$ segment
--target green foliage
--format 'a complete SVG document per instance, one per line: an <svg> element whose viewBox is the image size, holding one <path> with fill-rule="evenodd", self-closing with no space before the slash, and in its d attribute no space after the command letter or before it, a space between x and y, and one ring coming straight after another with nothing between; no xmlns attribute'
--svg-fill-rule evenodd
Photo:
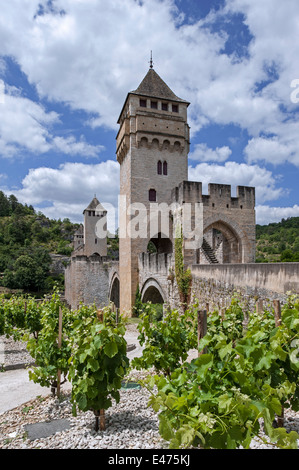
<svg viewBox="0 0 299 470"><path fill-rule="evenodd" d="M299 223L299 217L291 217L293 218L283 219L278 223L271 223L264 226L256 225L256 238L257 242L256 251L256 262L299 262L299 239L298 235Z"/></svg>
<svg viewBox="0 0 299 470"><path fill-rule="evenodd" d="M144 306L142 302L141 295L139 288L139 283L136 290L135 303L132 312L132 316L137 317L141 314L142 311Z"/></svg>
<svg viewBox="0 0 299 470"><path fill-rule="evenodd" d="M157 376L147 379L147 385L152 393L150 404L159 415L161 436L169 442L170 448L184 448L192 446L207 448L249 448L252 438L258 435L263 422L264 431L273 444L282 448L297 448L298 433L292 432L288 434L284 428L275 429L272 425L275 416L281 414L282 406L298 410L298 380L299 362L298 351L299 317L299 304L292 298L283 309L281 326L275 327L272 312L266 312L261 317L254 313L246 329L241 330L241 326L233 328L234 316L237 322L241 319L241 312L236 302L229 311L229 322L223 321L215 311L208 318L208 334L200 341L199 352L206 348L206 352L190 363L185 363L175 369L170 376ZM157 392L152 391L155 385Z"/></svg>
<svg viewBox="0 0 299 470"><path fill-rule="evenodd" d="M187 310L182 314L176 311L170 311L166 313L161 321L153 319L152 305L148 304L145 308L144 312L141 316L141 321L138 325L139 335L138 339L140 343L144 347L142 357L132 359L132 366L138 369L144 368L147 369L153 367L158 371L169 375L181 362L186 360L189 350L197 347L197 338L193 311Z"/></svg>
<svg viewBox="0 0 299 470"><path fill-rule="evenodd" d="M21 296L13 295L7 300L4 295L0 295L0 335L4 335L7 337L13 337L15 340L20 339L25 335L29 335L31 334L37 337L39 332L42 327L41 322L41 310L40 305L34 298Z"/></svg>
<svg viewBox="0 0 299 470"><path fill-rule="evenodd" d="M192 277L190 269L185 269L184 265L183 250L183 240L182 229L179 225L176 230L175 245L175 274L181 302L184 309L186 309L189 303L190 296L191 290Z"/></svg>
<svg viewBox="0 0 299 470"><path fill-rule="evenodd" d="M72 382L72 392L73 412L76 416L77 407L83 411L93 410L95 413L102 409L108 409L112 404L112 398L118 402L120 397L119 390L121 387L121 382L128 368L129 361L126 355L126 342L124 338L125 328L121 320L117 325L115 319L115 315L109 308L103 309L104 316L103 321L99 320L96 309L89 307L81 307L76 319L73 324L72 343L72 355L69 360L70 366L69 376Z"/></svg>
<svg viewBox="0 0 299 470"><path fill-rule="evenodd" d="M46 281L51 276L50 269L52 261L49 253L56 253L69 256L72 250L71 242L73 235L79 224L72 224L69 219L59 220L51 220L46 217L40 212L36 214L32 206L20 204L14 195L7 197L0 191L0 274L0 285L12 289L21 289L32 292L51 292L52 284Z"/></svg>
<svg viewBox="0 0 299 470"><path fill-rule="evenodd" d="M36 365L29 372L29 379L45 387L54 387L57 383L58 370L60 370L62 375L66 378L69 367L68 361L71 355L71 350L69 342L69 338L71 333L72 321L72 314L61 302L58 292L55 289L50 301L46 301L40 306L41 310L41 316L40 318L41 328L37 337L31 337L28 339L27 348L34 360ZM59 310L62 310L62 335L61 348L58 344L59 326Z"/></svg>

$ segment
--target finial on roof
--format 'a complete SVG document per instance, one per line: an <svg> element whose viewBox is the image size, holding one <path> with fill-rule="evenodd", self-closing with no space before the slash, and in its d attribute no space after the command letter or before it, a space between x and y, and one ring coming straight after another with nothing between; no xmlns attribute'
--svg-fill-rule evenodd
<svg viewBox="0 0 299 470"><path fill-rule="evenodd" d="M153 68L153 63L152 56L152 52L151 50L150 64L150 68Z"/></svg>

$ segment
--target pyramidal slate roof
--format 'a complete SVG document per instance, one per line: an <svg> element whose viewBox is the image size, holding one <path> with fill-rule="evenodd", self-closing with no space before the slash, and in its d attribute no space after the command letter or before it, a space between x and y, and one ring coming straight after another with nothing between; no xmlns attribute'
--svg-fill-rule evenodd
<svg viewBox="0 0 299 470"><path fill-rule="evenodd" d="M96 197L96 195L92 200L88 206L83 212L83 213L88 210L97 210L97 212L106 212L106 209L104 208Z"/></svg>
<svg viewBox="0 0 299 470"><path fill-rule="evenodd" d="M188 103L188 102L176 96L173 92L168 86L156 72L153 68L150 68L142 81L139 86L136 90L129 92L132 94L142 95L145 96L158 98L181 102Z"/></svg>

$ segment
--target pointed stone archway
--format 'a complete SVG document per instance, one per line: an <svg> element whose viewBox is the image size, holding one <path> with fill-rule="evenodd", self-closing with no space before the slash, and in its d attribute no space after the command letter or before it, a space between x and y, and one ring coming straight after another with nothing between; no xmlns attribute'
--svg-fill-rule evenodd
<svg viewBox="0 0 299 470"><path fill-rule="evenodd" d="M150 302L154 304L163 304L165 301L166 297L160 285L157 280L153 278L149 278L144 284L142 287L141 292L141 299L143 303Z"/></svg>
<svg viewBox="0 0 299 470"><path fill-rule="evenodd" d="M112 278L110 288L109 301L114 303L115 306L118 310L120 306L120 284L119 277L117 273L116 272Z"/></svg>
<svg viewBox="0 0 299 470"><path fill-rule="evenodd" d="M235 264L248 262L246 256L247 251L246 248L249 244L247 235L244 232L235 222L230 220L226 217L222 217L221 219L218 218L206 220L203 233L205 250L207 251L207 245L211 248L210 254L213 259L213 255L217 261L213 262Z"/></svg>

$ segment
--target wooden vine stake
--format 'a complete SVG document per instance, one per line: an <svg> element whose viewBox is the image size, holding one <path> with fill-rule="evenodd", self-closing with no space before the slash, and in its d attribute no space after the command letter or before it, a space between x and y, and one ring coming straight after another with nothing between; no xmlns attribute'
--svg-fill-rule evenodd
<svg viewBox="0 0 299 470"><path fill-rule="evenodd" d="M262 314L263 312L263 301L264 300L260 299L256 302L256 311L258 314Z"/></svg>
<svg viewBox="0 0 299 470"><path fill-rule="evenodd" d="M206 335L207 331L207 311L205 310L199 310L198 313L198 342ZM206 349L205 347L202 351L198 351L198 356L199 356L206 353Z"/></svg>
<svg viewBox="0 0 299 470"><path fill-rule="evenodd" d="M274 300L273 302L274 310L275 326L278 327L281 325L281 310L280 301L278 300ZM281 415L277 417L277 421L278 427L283 427L284 423L284 407L282 407L281 414Z"/></svg>
<svg viewBox="0 0 299 470"><path fill-rule="evenodd" d="M60 306L59 308L59 319L58 338L58 347L60 350L62 343L62 310ZM61 371L62 370L58 369L57 374L57 396L59 399L60 395L61 377Z"/></svg>
<svg viewBox="0 0 299 470"><path fill-rule="evenodd" d="M105 414L105 410L103 409L99 410L94 410L94 414L96 419L95 424L95 429L96 433L99 429L103 432L106 428Z"/></svg>

